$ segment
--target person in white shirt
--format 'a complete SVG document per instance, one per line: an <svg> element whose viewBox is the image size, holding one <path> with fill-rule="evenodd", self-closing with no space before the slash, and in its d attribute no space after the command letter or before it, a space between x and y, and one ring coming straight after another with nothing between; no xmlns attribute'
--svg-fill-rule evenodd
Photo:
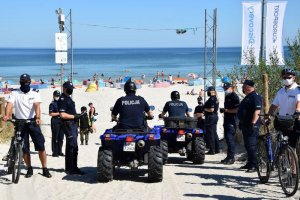
<svg viewBox="0 0 300 200"><path fill-rule="evenodd" d="M282 81L284 85L277 93L275 97L271 106L270 106L268 114L273 117L275 113L278 107L279 108L279 116L287 116L287 115L291 116L298 112L299 114L300 112L300 89L298 85L295 81L296 72L293 70L289 68L286 68L281 71ZM290 137L289 138L289 142L292 147L295 148L298 140L299 134L294 130L292 131L288 131L285 133L283 133ZM296 119L296 124L298 123L298 119Z"/></svg>
<svg viewBox="0 0 300 200"><path fill-rule="evenodd" d="M24 155L23 157L26 165L28 169L25 177L28 178L33 175L33 170L31 164L30 150L29 135L30 135L35 147L35 150L39 152L39 156L42 166L43 171L42 175L48 178L52 177L47 167L47 161L45 148L44 143L45 143L45 139L43 135L39 126L41 122L40 118L41 112L40 108L41 98L37 91L31 90L30 86L31 82L30 76L27 74L22 74L20 77L20 89L14 90L10 95L8 99L5 111L5 115L3 118L4 122L8 120L12 113L12 112L14 106L15 110L14 115L16 119L23 119L33 121L25 124L22 128L21 135L24 141L23 151Z"/></svg>

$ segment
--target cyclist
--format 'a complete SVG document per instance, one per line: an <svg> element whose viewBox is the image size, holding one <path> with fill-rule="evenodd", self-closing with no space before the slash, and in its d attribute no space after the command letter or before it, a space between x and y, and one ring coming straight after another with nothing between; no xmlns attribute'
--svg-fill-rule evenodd
<svg viewBox="0 0 300 200"><path fill-rule="evenodd" d="M269 110L268 114L273 117L278 107L280 107L279 111L279 115L283 116L296 114L294 113L300 114L300 108L296 108L299 107L300 101L300 90L298 85L295 81L296 72L292 69L288 68L286 68L281 71L282 82L284 86L277 92L272 104L269 109ZM296 147L299 135L295 128L293 131L286 131L282 134L289 136L289 142L291 147L295 148ZM296 125L298 122L298 120L296 120Z"/></svg>
<svg viewBox="0 0 300 200"><path fill-rule="evenodd" d="M139 96L136 96L136 90L137 88L135 83L130 81L127 81L124 86L124 90L126 94L126 96L122 97L119 98L116 102L112 110L111 117L112 117L112 121L116 121L117 119L117 115L119 115L119 122L117 126L114 128L125 129L144 129L148 127L145 123L144 118L144 112L146 112L149 117L153 119L153 115L148 104L143 97Z"/></svg>
<svg viewBox="0 0 300 200"><path fill-rule="evenodd" d="M172 91L171 94L171 101L166 102L165 107L164 105L163 111L159 116L160 118L164 117L164 116L168 111L169 117L184 117L186 117L184 116L190 117L190 116L186 102L182 101L180 101L180 95L178 91Z"/></svg>
<svg viewBox="0 0 300 200"><path fill-rule="evenodd" d="M25 176L27 179L33 175L33 169L31 165L30 148L29 139L29 135L30 135L35 147L35 150L39 152L39 156L42 166L43 171L42 175L48 178L52 177L47 167L47 160L45 148L44 143L45 143L45 139L41 131L40 126L41 122L40 118L41 112L40 108L41 98L38 92L30 89L31 80L30 75L26 74L22 74L20 77L20 89L14 90L10 95L8 99L5 111L5 115L3 118L4 122L8 120L12 113L13 108L14 106L14 115L16 119L32 120L32 123L26 123L24 126L21 134L24 141L23 151L24 155L23 157L27 168L27 172Z"/></svg>

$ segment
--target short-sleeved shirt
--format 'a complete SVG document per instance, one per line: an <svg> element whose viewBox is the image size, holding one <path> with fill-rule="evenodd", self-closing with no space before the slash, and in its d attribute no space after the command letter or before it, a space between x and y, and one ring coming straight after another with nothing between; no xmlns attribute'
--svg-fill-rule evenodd
<svg viewBox="0 0 300 200"><path fill-rule="evenodd" d="M237 114L238 118L243 126L249 126L252 124L252 120L254 112L257 110L261 110L262 108L262 97L259 95L254 91L250 93L242 100ZM259 119L258 121L260 121Z"/></svg>
<svg viewBox="0 0 300 200"><path fill-rule="evenodd" d="M75 115L76 114L75 103L71 98L71 97L66 95L63 93L60 97L58 101L58 111L60 112L64 112L71 115Z"/></svg>
<svg viewBox="0 0 300 200"><path fill-rule="evenodd" d="M52 101L49 105L49 114L54 113L58 113L59 112L58 107L58 101L54 101L56 100Z"/></svg>
<svg viewBox="0 0 300 200"><path fill-rule="evenodd" d="M205 115L216 114L216 116L219 108L219 102L216 96L212 96L205 102L204 107L205 108L214 108L214 111L212 112L206 112L205 110Z"/></svg>
<svg viewBox="0 0 300 200"><path fill-rule="evenodd" d="M285 87L283 87L277 92L272 104L280 107L279 111L279 115L292 115L295 113L297 101L300 101L300 90L297 84L295 82L289 89L285 89Z"/></svg>
<svg viewBox="0 0 300 200"><path fill-rule="evenodd" d="M238 95L234 92L231 93L225 96L224 107L226 109L235 109L239 107L240 103L240 101ZM235 120L236 114L234 113L224 113L224 124L234 122Z"/></svg>
<svg viewBox="0 0 300 200"><path fill-rule="evenodd" d="M142 128L144 123L144 112L149 112L150 108L148 104L143 97L137 96L135 94L131 93L132 94L129 94L124 97L119 98L116 102L112 111L112 114L116 116L119 114L119 127L122 128Z"/></svg>
<svg viewBox="0 0 300 200"><path fill-rule="evenodd" d="M25 93L23 92L19 89L13 91L12 92L9 96L7 101L13 104L13 105L15 109L15 117L18 119L33 119L35 115L35 112L34 103L41 103L42 101L40 95L37 91L31 89L29 92Z"/></svg>
<svg viewBox="0 0 300 200"><path fill-rule="evenodd" d="M188 111L188 107L186 103L186 102L178 100L167 101L163 109L163 112L168 112L170 118L171 117L185 117L185 115Z"/></svg>

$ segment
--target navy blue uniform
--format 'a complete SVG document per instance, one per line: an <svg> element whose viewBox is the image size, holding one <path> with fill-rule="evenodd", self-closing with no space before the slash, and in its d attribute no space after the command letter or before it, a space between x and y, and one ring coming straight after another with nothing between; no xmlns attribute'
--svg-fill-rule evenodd
<svg viewBox="0 0 300 200"><path fill-rule="evenodd" d="M205 132L206 130L205 136L207 137L206 141L208 142L208 146L210 150L211 153L218 153L219 151L219 138L217 134L217 129L218 115L217 113L219 108L219 104L218 100L216 96L212 96L205 102L204 107L205 108L212 108L214 109L213 112L208 112L206 111L204 112L205 116Z"/></svg>
<svg viewBox="0 0 300 200"><path fill-rule="evenodd" d="M259 134L259 128L261 123L260 118L255 124L257 128L253 128L252 121L253 116L255 111L257 110L261 110L262 106L262 97L259 95L254 91L250 93L242 100L242 101L239 108L237 116L238 116L240 129L242 130L244 140L244 144L248 155L248 161L246 165L250 168L255 167L256 167L257 161L256 155L257 153L257 138Z"/></svg>
<svg viewBox="0 0 300 200"><path fill-rule="evenodd" d="M224 125L223 123L224 129L224 135L227 145L227 158L229 159L233 159L235 155L235 148L234 137L236 130L236 114L232 113L228 113L226 111L224 114ZM224 108L227 109L235 109L239 107L240 101L238 95L234 92L231 93L225 96Z"/></svg>
<svg viewBox="0 0 300 200"><path fill-rule="evenodd" d="M187 116L184 114L188 112L188 107L186 103L186 102L178 100L171 100L173 101L168 101L165 105L163 109L163 112L168 112L170 118L171 117L183 117Z"/></svg>
<svg viewBox="0 0 300 200"><path fill-rule="evenodd" d="M62 129L67 138L66 143L65 167L65 170L70 172L75 171L79 168L77 166L78 150L77 138L78 134L77 125L74 120L66 120L62 119ZM58 106L59 112L64 112L68 114L74 115L76 114L75 103L70 97L65 95L66 94L62 94L59 99L58 102Z"/></svg>
<svg viewBox="0 0 300 200"><path fill-rule="evenodd" d="M61 131L61 120L59 116L56 116L51 118L51 122L52 140L52 150L53 156L62 155L63 135L63 131ZM51 102L49 106L49 114L52 113L57 113L59 112L58 107L58 101L55 101L55 100Z"/></svg>
<svg viewBox="0 0 300 200"><path fill-rule="evenodd" d="M116 116L119 114L119 119L118 128L125 129L141 129L146 128L144 122L144 112L149 112L150 108L148 104L143 97L137 96L135 94L131 93L132 94L129 94L124 97L119 98L116 102L112 111L112 114Z"/></svg>

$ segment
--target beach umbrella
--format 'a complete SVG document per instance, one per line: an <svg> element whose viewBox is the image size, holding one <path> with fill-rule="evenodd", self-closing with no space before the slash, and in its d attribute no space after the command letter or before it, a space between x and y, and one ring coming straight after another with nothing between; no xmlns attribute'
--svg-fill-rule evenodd
<svg viewBox="0 0 300 200"><path fill-rule="evenodd" d="M195 73L189 73L188 76L189 77L194 79L198 77Z"/></svg>

